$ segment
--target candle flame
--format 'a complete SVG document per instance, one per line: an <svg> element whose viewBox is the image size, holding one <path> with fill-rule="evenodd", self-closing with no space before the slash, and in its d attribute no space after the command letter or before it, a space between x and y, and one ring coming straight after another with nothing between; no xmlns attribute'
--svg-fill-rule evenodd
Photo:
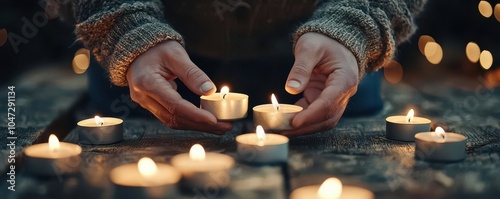
<svg viewBox="0 0 500 199"><path fill-rule="evenodd" d="M438 126L435 130L434 133L434 137L436 137L435 141L441 143L445 142L445 141L447 137L447 135L443 128Z"/></svg>
<svg viewBox="0 0 500 199"><path fill-rule="evenodd" d="M147 157L144 157L140 159L138 163L138 169L140 174L145 177L150 177L154 176L157 172L158 168L156 164L152 159Z"/></svg>
<svg viewBox="0 0 500 199"><path fill-rule="evenodd" d="M340 197L342 193L342 185L341 181L337 178L332 177L330 178L329 178L323 182L317 192L318 196L322 199L335 199L340 198Z"/></svg>
<svg viewBox="0 0 500 199"><path fill-rule="evenodd" d="M194 144L191 148L189 153L190 159L194 160L201 161L205 159L206 155L204 148L199 144Z"/></svg>
<svg viewBox="0 0 500 199"><path fill-rule="evenodd" d="M260 125L259 124L256 128L256 135L258 140L258 144L259 146L263 146L264 144L265 138L266 140L266 135L264 130L262 126Z"/></svg>
<svg viewBox="0 0 500 199"><path fill-rule="evenodd" d="M104 121L101 117L97 116L95 116L94 119L96 124L100 126L103 126L104 125Z"/></svg>
<svg viewBox="0 0 500 199"><path fill-rule="evenodd" d="M229 93L229 88L227 86L223 86L221 89L220 94L221 98L225 99Z"/></svg>
<svg viewBox="0 0 500 199"><path fill-rule="evenodd" d="M49 138L48 142L50 151L53 152L58 151L60 148L60 143L57 137L53 134L52 133L49 137Z"/></svg>
<svg viewBox="0 0 500 199"><path fill-rule="evenodd" d="M280 107L278 102L277 99L273 93L271 96L271 98L272 104L275 110L278 111L279 111Z"/></svg>
<svg viewBox="0 0 500 199"><path fill-rule="evenodd" d="M414 115L414 110L412 109L411 108L406 117L406 121L407 123L411 123L412 119L413 121Z"/></svg>

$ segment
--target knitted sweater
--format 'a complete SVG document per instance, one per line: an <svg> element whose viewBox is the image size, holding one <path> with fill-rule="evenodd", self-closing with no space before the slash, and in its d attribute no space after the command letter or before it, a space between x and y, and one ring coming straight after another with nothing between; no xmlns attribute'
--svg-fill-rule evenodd
<svg viewBox="0 0 500 199"><path fill-rule="evenodd" d="M361 77L367 71L379 69L392 59L397 45L407 39L416 29L413 18L423 7L425 0L328 0L316 2L301 0L217 0L211 1L199 0L114 0L77 0L72 3L77 37L91 50L100 64L108 70L112 82L119 86L127 86L126 71L135 58L157 44L169 40L175 40L194 52L209 57L228 58L231 52L238 48L243 54L255 55L269 47L265 45L266 41L279 38L286 38L287 35L269 36L288 29L284 27L295 27L289 42L294 44L300 36L308 32L318 32L338 41L352 51L357 59Z"/></svg>

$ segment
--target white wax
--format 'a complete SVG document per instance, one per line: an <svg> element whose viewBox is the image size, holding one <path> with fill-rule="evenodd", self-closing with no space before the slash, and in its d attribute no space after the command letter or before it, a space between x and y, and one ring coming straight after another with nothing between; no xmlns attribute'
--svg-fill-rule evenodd
<svg viewBox="0 0 500 199"><path fill-rule="evenodd" d="M177 155L172 158L172 165L178 169L183 173L207 172L216 171L227 170L231 168L235 163L233 158L227 155L217 153L213 153L207 152L204 160L193 160L190 158L188 153L181 154Z"/></svg>
<svg viewBox="0 0 500 199"><path fill-rule="evenodd" d="M455 133L447 132L446 133L446 138L444 141L444 143L455 142L459 142L464 141L467 139L465 135ZM437 137L433 136L435 132L423 132L415 135L415 138L423 141L430 142L436 142L436 138ZM440 143L442 142L438 142L436 143Z"/></svg>
<svg viewBox="0 0 500 199"><path fill-rule="evenodd" d="M373 199L375 198L374 194L370 191L366 189L360 187L348 186L343 185L342 188L342 193L340 197L337 199ZM290 196L290 199L324 199L319 197L318 193L317 193L320 186L321 185L310 185L312 186L307 186L301 187L293 191Z"/></svg>
<svg viewBox="0 0 500 199"><path fill-rule="evenodd" d="M224 100L220 95L220 93L216 93L218 92L215 93L211 95L201 96L200 99L212 101L235 101L248 99L248 95L244 94L238 93L229 92L225 97Z"/></svg>
<svg viewBox="0 0 500 199"><path fill-rule="evenodd" d="M179 181L181 176L179 172L173 167L166 164L160 163L156 163L157 168L157 172L152 176L143 176L139 171L137 163L132 163L119 166L111 170L110 177L112 182L118 185L132 187L152 187L170 185L175 184Z"/></svg>
<svg viewBox="0 0 500 199"><path fill-rule="evenodd" d="M53 159L68 158L68 157L80 155L82 151L81 147L75 144L64 142L60 142L60 147L59 149L55 151L51 151L49 147L49 144L47 143L36 144L31 146L26 147L24 153L28 156L34 158L49 159Z"/></svg>
<svg viewBox="0 0 500 199"><path fill-rule="evenodd" d="M264 135L266 138L261 143L261 145L266 146L279 145L288 143L289 139L285 136L277 134L272 134L268 133ZM257 137L256 133L246 133L248 134L243 134L236 137L237 144L238 143L258 146L259 144L259 140Z"/></svg>
<svg viewBox="0 0 500 199"><path fill-rule="evenodd" d="M400 116L391 116L386 118L386 121L389 122L397 124L407 125L422 124L429 124L432 122L429 119L421 117L415 117L409 122L407 121L406 116L398 115Z"/></svg>
<svg viewBox="0 0 500 199"><path fill-rule="evenodd" d="M272 104L264 104L256 106L252 109L257 112L275 113L280 114L293 113L297 113L303 110L303 109L301 106L288 104L279 104L279 110L276 110Z"/></svg>
<svg viewBox="0 0 500 199"><path fill-rule="evenodd" d="M104 122L105 123L101 126L100 124L96 124L95 119L93 118L86 119L81 121L77 123L78 126L85 127L101 127L118 125L123 123L123 120L119 119L120 118L106 117L101 117L101 118Z"/></svg>

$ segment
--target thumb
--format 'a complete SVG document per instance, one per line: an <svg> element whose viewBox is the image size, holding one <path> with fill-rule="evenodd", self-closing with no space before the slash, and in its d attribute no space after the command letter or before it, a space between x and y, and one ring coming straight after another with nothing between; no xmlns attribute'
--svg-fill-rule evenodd
<svg viewBox="0 0 500 199"><path fill-rule="evenodd" d="M180 59L178 63L175 67L176 74L181 81L193 92L198 95L208 95L216 92L216 87L214 84L206 74L190 60L187 55L179 58Z"/></svg>
<svg viewBox="0 0 500 199"><path fill-rule="evenodd" d="M320 60L313 59L317 56L310 50L298 46L295 55L295 61L293 66L290 72L286 82L285 89L288 93L293 94L298 94L302 92L305 88L310 78L312 71L319 61Z"/></svg>

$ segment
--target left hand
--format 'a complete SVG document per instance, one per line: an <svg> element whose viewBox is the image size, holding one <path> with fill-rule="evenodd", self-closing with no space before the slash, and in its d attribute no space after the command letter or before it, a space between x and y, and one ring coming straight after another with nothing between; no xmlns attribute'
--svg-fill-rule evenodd
<svg viewBox="0 0 500 199"><path fill-rule="evenodd" d="M347 105L349 98L356 93L359 77L359 71L357 61L353 53L340 43L322 34L311 32L302 35L297 42L295 48L295 62L289 74L285 88L290 94L298 94L303 92L303 97L295 104L301 106L305 109L296 115L292 121L293 129L282 133L288 136L295 136L309 134L330 129L336 125L340 119Z"/></svg>

